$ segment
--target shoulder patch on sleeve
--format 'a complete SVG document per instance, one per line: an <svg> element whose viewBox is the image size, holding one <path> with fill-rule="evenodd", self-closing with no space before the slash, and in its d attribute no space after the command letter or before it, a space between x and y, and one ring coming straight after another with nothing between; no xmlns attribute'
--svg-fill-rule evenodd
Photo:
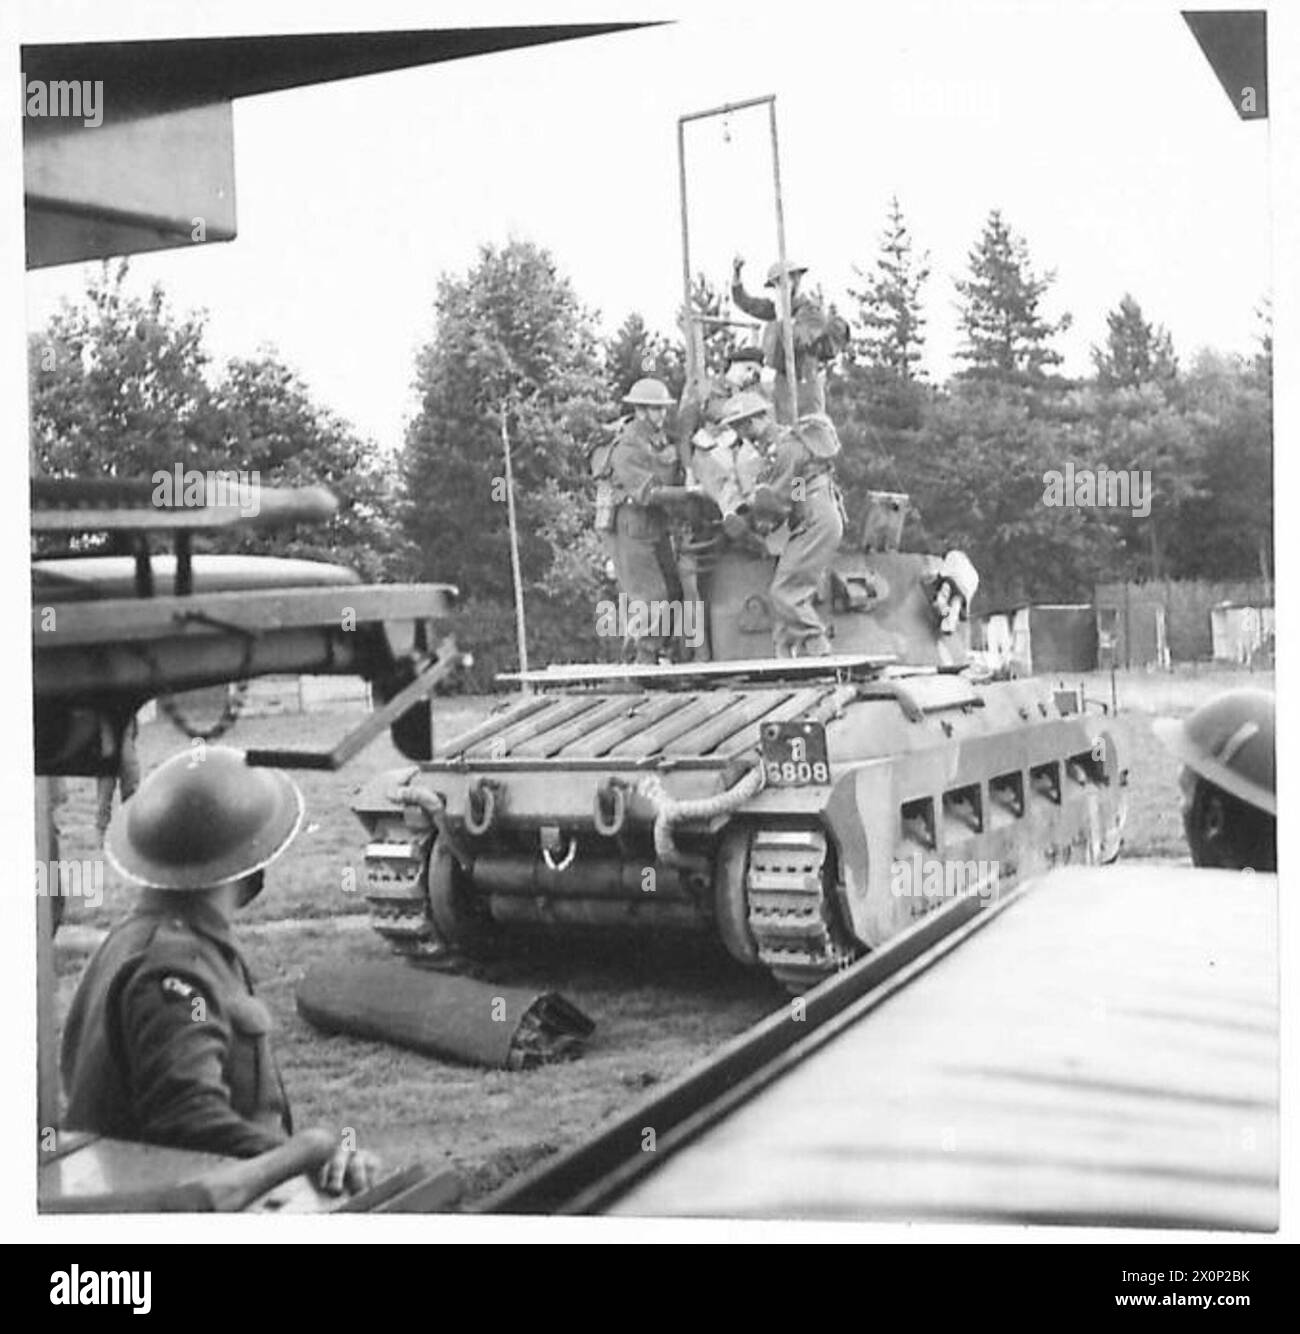
<svg viewBox="0 0 1300 1334"><path fill-rule="evenodd" d="M160 986L165 998L183 1001L188 1001L198 993L194 985L183 978L174 974L167 974L161 978Z"/></svg>

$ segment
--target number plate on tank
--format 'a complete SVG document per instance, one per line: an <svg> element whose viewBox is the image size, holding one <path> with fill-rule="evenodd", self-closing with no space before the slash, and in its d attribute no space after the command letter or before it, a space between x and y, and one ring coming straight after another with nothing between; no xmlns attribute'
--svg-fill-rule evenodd
<svg viewBox="0 0 1300 1334"><path fill-rule="evenodd" d="M791 721L764 724L761 729L761 753L767 787L792 787L829 784L830 777L825 729L820 723Z"/></svg>

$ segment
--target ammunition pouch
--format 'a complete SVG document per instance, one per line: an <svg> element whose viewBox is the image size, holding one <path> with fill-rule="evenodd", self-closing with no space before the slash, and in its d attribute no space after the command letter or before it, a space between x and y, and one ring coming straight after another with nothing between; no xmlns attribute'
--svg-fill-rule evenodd
<svg viewBox="0 0 1300 1334"><path fill-rule="evenodd" d="M617 506L617 499L612 482L606 478L599 478L596 485L594 528L598 533L614 532L616 525L615 517Z"/></svg>

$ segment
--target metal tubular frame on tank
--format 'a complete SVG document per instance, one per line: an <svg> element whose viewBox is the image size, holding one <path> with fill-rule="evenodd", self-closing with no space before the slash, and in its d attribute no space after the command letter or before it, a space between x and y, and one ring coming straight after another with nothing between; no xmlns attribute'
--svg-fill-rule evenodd
<svg viewBox="0 0 1300 1334"><path fill-rule="evenodd" d="M768 106L779 265L783 308L779 313L782 330L782 342L788 379L791 386L792 426L798 415L798 390L794 346L791 280L788 273L775 93L678 116L678 143L684 309L689 317L691 312L691 268L689 254L689 227L687 203L687 178L685 162L685 127L687 123L764 105ZM695 339L688 331L686 356L693 361L695 354ZM696 374L703 375L704 366L692 367Z"/></svg>
<svg viewBox="0 0 1300 1334"><path fill-rule="evenodd" d="M935 910L909 929L796 1000L803 1004L802 1018L795 1018L794 1001L726 1044L716 1056L688 1070L585 1143L536 1168L476 1205L470 1212L500 1214L587 1214L601 1211L668 1156L842 1031L860 1020L1020 898L1022 889L986 906L975 895L963 895ZM654 1127L656 1153L644 1152L643 1138L646 1127Z"/></svg>

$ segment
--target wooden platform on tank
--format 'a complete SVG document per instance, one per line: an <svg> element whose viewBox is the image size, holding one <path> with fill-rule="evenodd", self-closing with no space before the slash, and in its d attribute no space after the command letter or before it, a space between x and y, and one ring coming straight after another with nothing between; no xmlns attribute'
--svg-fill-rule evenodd
<svg viewBox="0 0 1300 1334"><path fill-rule="evenodd" d="M543 686L583 685L610 685L614 683L673 684L688 682L733 680L743 678L766 682L815 679L830 677L868 677L897 662L897 655L836 654L819 657L784 659L769 658L660 665L613 664L583 664L553 665L544 669L496 675L498 681Z"/></svg>

